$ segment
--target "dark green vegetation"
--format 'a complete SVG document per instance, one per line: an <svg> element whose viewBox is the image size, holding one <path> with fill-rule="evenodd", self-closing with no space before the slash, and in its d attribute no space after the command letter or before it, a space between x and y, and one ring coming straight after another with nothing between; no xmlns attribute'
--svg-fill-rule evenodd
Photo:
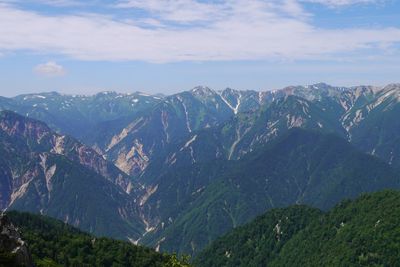
<svg viewBox="0 0 400 267"><path fill-rule="evenodd" d="M399 223L400 209L400 192L394 191L384 191L376 193L363 195L355 201L343 201L327 213L321 213L320 211L302 206L297 206L281 209L274 209L259 217L250 223L236 229L215 241L202 252L195 260L195 266L201 267L224 266L397 266L400 260L400 227Z"/></svg>
<svg viewBox="0 0 400 267"><path fill-rule="evenodd" d="M83 232L60 221L46 217L25 213L21 213L12 211L7 214L14 225L17 225L22 234L22 237L28 244L29 249L38 267L72 266L82 267L87 266L111 266L115 267L120 266L146 266L150 267L163 266L172 266L173 262L178 266L186 266L178 261L176 257L158 253L152 249L134 245L124 241L118 241L107 238L98 238Z"/></svg>
<svg viewBox="0 0 400 267"><path fill-rule="evenodd" d="M294 128L267 145L259 148L237 161L222 160L195 164L189 169L179 167L169 174L165 174L160 182L157 192L148 199L149 204L159 198L159 194L164 194L170 198L163 198L165 202L160 204L160 215L177 214L174 223L168 223L167 217L163 217L164 227L149 234L143 239L143 243L153 245L162 239L161 248L167 251L174 250L184 253L194 254L210 242L230 229L245 223L269 209L297 204L306 204L323 209L328 209L345 198L354 198L365 192L371 192L388 188L400 188L398 174L387 164L374 157L364 154L343 139L334 135ZM170 203L180 203L176 208ZM187 193L183 188L192 188ZM179 188L177 193L172 190Z"/></svg>
<svg viewBox="0 0 400 267"><path fill-rule="evenodd" d="M26 244L22 239L20 234L16 227L14 226L7 216L2 213L0 215L0 266L11 267L26 266L30 267L34 265L32 257Z"/></svg>
<svg viewBox="0 0 400 267"><path fill-rule="evenodd" d="M314 220L320 217L322 213L319 209L310 208L306 206L292 206L288 208L273 209L258 217L250 223L235 229L215 241L203 251L199 255L195 260L196 266L266 266L270 261L278 256L283 246L296 234L303 229Z"/></svg>

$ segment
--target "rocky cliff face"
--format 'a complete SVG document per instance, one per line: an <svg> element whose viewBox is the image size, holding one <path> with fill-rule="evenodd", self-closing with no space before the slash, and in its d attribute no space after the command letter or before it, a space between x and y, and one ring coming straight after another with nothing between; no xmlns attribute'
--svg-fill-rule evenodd
<svg viewBox="0 0 400 267"><path fill-rule="evenodd" d="M107 235L120 238L138 238L143 230L142 220L135 215L134 208L134 198L128 192L135 189L129 177L93 150L70 137L58 134L49 129L45 123L24 117L12 112L4 111L0 113L0 209L14 209L44 214L60 219L65 222L99 235Z"/></svg>
<svg viewBox="0 0 400 267"><path fill-rule="evenodd" d="M61 135L53 131L45 124L39 121L21 116L13 112L7 111L3 111L0 115L0 132L11 138L27 143L27 147L30 152L43 153L48 153L60 155L67 157L71 161L76 162L88 168L117 185L121 187L124 191L129 192L132 188L130 178L100 155L93 149L79 142L73 138L65 135Z"/></svg>
<svg viewBox="0 0 400 267"><path fill-rule="evenodd" d="M25 242L22 240L17 228L11 223L6 215L2 214L0 216L0 265L3 266L7 266L11 267L16 266L21 266L30 267L34 265L31 255Z"/></svg>
<svg viewBox="0 0 400 267"><path fill-rule="evenodd" d="M206 87L196 87L193 90L169 96L165 98L161 102L134 119L125 127L111 137L101 149L109 160L113 161L118 167L126 173L132 175L139 175L145 170L154 157L163 152L174 140L185 137L192 132L212 127L231 118L234 114L230 104L217 92Z"/></svg>

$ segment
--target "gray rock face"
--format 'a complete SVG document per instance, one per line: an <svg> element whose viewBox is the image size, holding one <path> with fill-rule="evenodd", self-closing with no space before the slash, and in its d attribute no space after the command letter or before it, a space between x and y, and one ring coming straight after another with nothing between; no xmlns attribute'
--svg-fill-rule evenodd
<svg viewBox="0 0 400 267"><path fill-rule="evenodd" d="M5 266L23 266L30 267L34 265L31 255L25 242L22 240L17 228L11 223L6 215L2 214L0 216L0 266L4 266L1 264L5 264Z"/></svg>
<svg viewBox="0 0 400 267"><path fill-rule="evenodd" d="M127 238L139 238L144 230L144 224L134 211L134 198L127 193L137 188L132 186L133 182L130 178L92 149L82 144L71 137L60 135L51 130L47 125L39 121L23 117L11 111L0 111L0 209L28 211L35 213L39 213L57 218L82 229L101 236L106 235L122 239ZM118 221L115 227L113 221Z"/></svg>

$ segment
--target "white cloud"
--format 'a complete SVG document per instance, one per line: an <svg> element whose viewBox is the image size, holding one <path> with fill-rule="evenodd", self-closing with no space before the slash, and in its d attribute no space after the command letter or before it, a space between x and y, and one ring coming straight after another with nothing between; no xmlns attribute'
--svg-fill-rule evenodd
<svg viewBox="0 0 400 267"><path fill-rule="evenodd" d="M119 2L115 7L120 8L131 8L142 9L150 12L166 20L173 21L185 22L202 21L206 21L215 20L223 11L225 3L221 4L213 4L201 3L194 0L166 0L162 1L156 0L128 0Z"/></svg>
<svg viewBox="0 0 400 267"><path fill-rule="evenodd" d="M76 0L0 0L0 3L22 3L24 4L29 3L45 5L57 7L62 7L79 6L87 5L84 2Z"/></svg>
<svg viewBox="0 0 400 267"><path fill-rule="evenodd" d="M45 15L16 8L15 6L0 4L0 52L16 51L20 50L37 52L45 54L56 53L82 60L99 60L118 61L137 60L151 62L230 60L284 60L317 59L362 52L368 49L377 53L383 53L386 47L400 42L400 29L392 27L375 28L322 29L313 25L309 14L305 12L299 2L294 0L277 1L247 0L218 1L217 5L193 0L150 0L146 1L134 0L119 3L118 8L140 8L152 14L148 18L153 27L142 27L143 19L128 21L121 21L109 16L95 14L75 15Z"/></svg>
<svg viewBox="0 0 400 267"><path fill-rule="evenodd" d="M386 1L384 0L301 0L304 2L316 3L324 5L331 7L337 7L348 6L358 4L374 4Z"/></svg>
<svg viewBox="0 0 400 267"><path fill-rule="evenodd" d="M307 15L300 4L295 0L272 0L268 1L256 0L252 0L244 1L244 0L207 2L201 2L194 0L122 0L115 5L116 8L128 8L141 9L149 12L153 15L163 20L183 23L198 22L213 22L227 19L232 16L239 16L244 15L249 12L256 14L260 11L266 13L276 14L283 13L290 16L294 15L299 17Z"/></svg>
<svg viewBox="0 0 400 267"><path fill-rule="evenodd" d="M30 0L32 1L41 4L49 5L54 6L64 7L67 6L76 6L83 5L82 1L70 0Z"/></svg>
<svg viewBox="0 0 400 267"><path fill-rule="evenodd" d="M48 61L48 62L41 64L37 65L34 69L34 72L41 75L48 76L61 76L65 75L66 72L63 66L60 65L53 61Z"/></svg>

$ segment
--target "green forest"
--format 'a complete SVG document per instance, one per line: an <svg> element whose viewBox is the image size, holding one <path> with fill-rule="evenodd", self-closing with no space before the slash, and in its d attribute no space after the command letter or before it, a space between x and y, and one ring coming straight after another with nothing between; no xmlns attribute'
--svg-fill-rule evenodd
<svg viewBox="0 0 400 267"><path fill-rule="evenodd" d="M201 267L224 266L398 266L400 259L400 192L394 191L383 191L377 193L365 194L353 201L348 200L343 201L330 211L325 213L315 209L302 206L294 206L282 209L274 209L259 217L250 223L236 229L212 243L195 260L195 266Z"/></svg>
<svg viewBox="0 0 400 267"><path fill-rule="evenodd" d="M171 267L183 267L188 266L184 258L179 258L175 255L160 254L152 249L134 245L128 242L99 237L95 237L79 230L62 222L48 217L12 211L7 213L8 216L14 225L18 227L23 239L27 244L37 267L57 267L62 266L81 267L102 266L106 267L141 266L156 267L160 266ZM7 266L7 262L10 262L11 254L0 254L0 265Z"/></svg>

